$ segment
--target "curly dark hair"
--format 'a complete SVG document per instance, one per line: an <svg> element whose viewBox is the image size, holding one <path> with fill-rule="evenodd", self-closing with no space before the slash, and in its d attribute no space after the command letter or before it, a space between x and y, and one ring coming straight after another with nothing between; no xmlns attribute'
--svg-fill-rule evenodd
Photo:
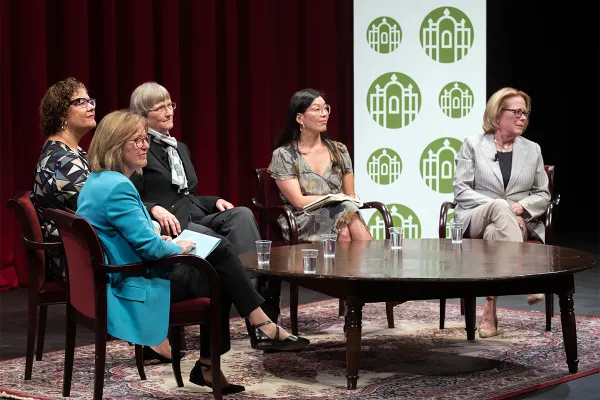
<svg viewBox="0 0 600 400"><path fill-rule="evenodd" d="M71 77L70 77L56 83L49 88L41 101L40 108L41 129L43 134L47 137L56 133L62 130L63 118L67 117L67 112L71 96L80 89L87 90L84 84Z"/></svg>

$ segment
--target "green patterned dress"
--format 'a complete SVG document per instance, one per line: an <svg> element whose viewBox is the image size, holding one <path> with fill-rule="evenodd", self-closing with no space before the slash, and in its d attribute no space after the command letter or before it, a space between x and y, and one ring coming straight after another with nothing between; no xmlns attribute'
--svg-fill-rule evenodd
<svg viewBox="0 0 600 400"><path fill-rule="evenodd" d="M281 180L298 179L302 195L321 195L342 193L342 181L343 175L353 172L351 159L345 144L329 140L340 161L336 162L332 160L322 175L315 173L307 162L299 153L295 142L274 150L268 171L274 179ZM298 237L301 242L311 242L320 240L320 235L328 233L339 234L347 225L353 216L358 211L358 207L353 202L347 201L327 205L319 209L308 212L301 210L295 210L284 196L280 193L282 200L294 210L298 231ZM286 219L282 216L278 220L285 240L289 243L289 228ZM359 217L364 225L364 222L359 212Z"/></svg>

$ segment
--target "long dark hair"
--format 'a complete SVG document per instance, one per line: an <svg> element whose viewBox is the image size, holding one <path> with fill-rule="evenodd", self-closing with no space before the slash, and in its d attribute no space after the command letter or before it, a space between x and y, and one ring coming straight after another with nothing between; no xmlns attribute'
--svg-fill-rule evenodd
<svg viewBox="0 0 600 400"><path fill-rule="evenodd" d="M288 145L295 142L296 146L300 138L300 126L296 119L297 113L305 113L308 108L316 98L321 97L326 101L326 97L324 93L311 88L307 88L296 92L291 98L286 119L279 138L275 146L277 148ZM321 138L328 149L333 163L333 167L338 167L341 157L338 149L335 149L333 145L327 138L327 131L321 132ZM300 153L299 149L297 148L298 153Z"/></svg>

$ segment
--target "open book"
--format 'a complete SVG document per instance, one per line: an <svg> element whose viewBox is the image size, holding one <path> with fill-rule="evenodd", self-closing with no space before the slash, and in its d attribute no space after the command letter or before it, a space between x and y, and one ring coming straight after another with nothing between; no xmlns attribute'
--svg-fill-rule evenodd
<svg viewBox="0 0 600 400"><path fill-rule="evenodd" d="M196 246L193 250L188 253L205 259L218 245L221 239L211 236L186 229L181 232L181 234L172 240L175 244L180 240L189 240L195 242Z"/></svg>
<svg viewBox="0 0 600 400"><path fill-rule="evenodd" d="M363 207L363 202L352 197L350 197L342 193L338 194L329 194L319 199L314 201L303 207L303 211L311 211L332 203L335 203L343 201L350 201L354 203L359 207Z"/></svg>

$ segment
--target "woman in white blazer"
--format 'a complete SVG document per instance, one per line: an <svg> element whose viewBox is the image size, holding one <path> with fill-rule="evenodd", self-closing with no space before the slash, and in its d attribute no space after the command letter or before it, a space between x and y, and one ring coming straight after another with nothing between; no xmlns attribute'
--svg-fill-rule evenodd
<svg viewBox="0 0 600 400"><path fill-rule="evenodd" d="M521 136L528 124L531 110L531 100L527 94L519 90L507 87L499 90L490 97L486 106L483 125L484 133L466 138L457 156L454 183L454 195L457 206L455 210L455 220L462 224L464 232L468 232L471 238L481 238L489 240L525 241L528 237L544 241L544 225L538 218L545 212L550 200L547 177L539 145ZM478 334L483 338L497 335L496 297L487 297ZM528 295L528 303L533 304L543 299L543 295Z"/></svg>

